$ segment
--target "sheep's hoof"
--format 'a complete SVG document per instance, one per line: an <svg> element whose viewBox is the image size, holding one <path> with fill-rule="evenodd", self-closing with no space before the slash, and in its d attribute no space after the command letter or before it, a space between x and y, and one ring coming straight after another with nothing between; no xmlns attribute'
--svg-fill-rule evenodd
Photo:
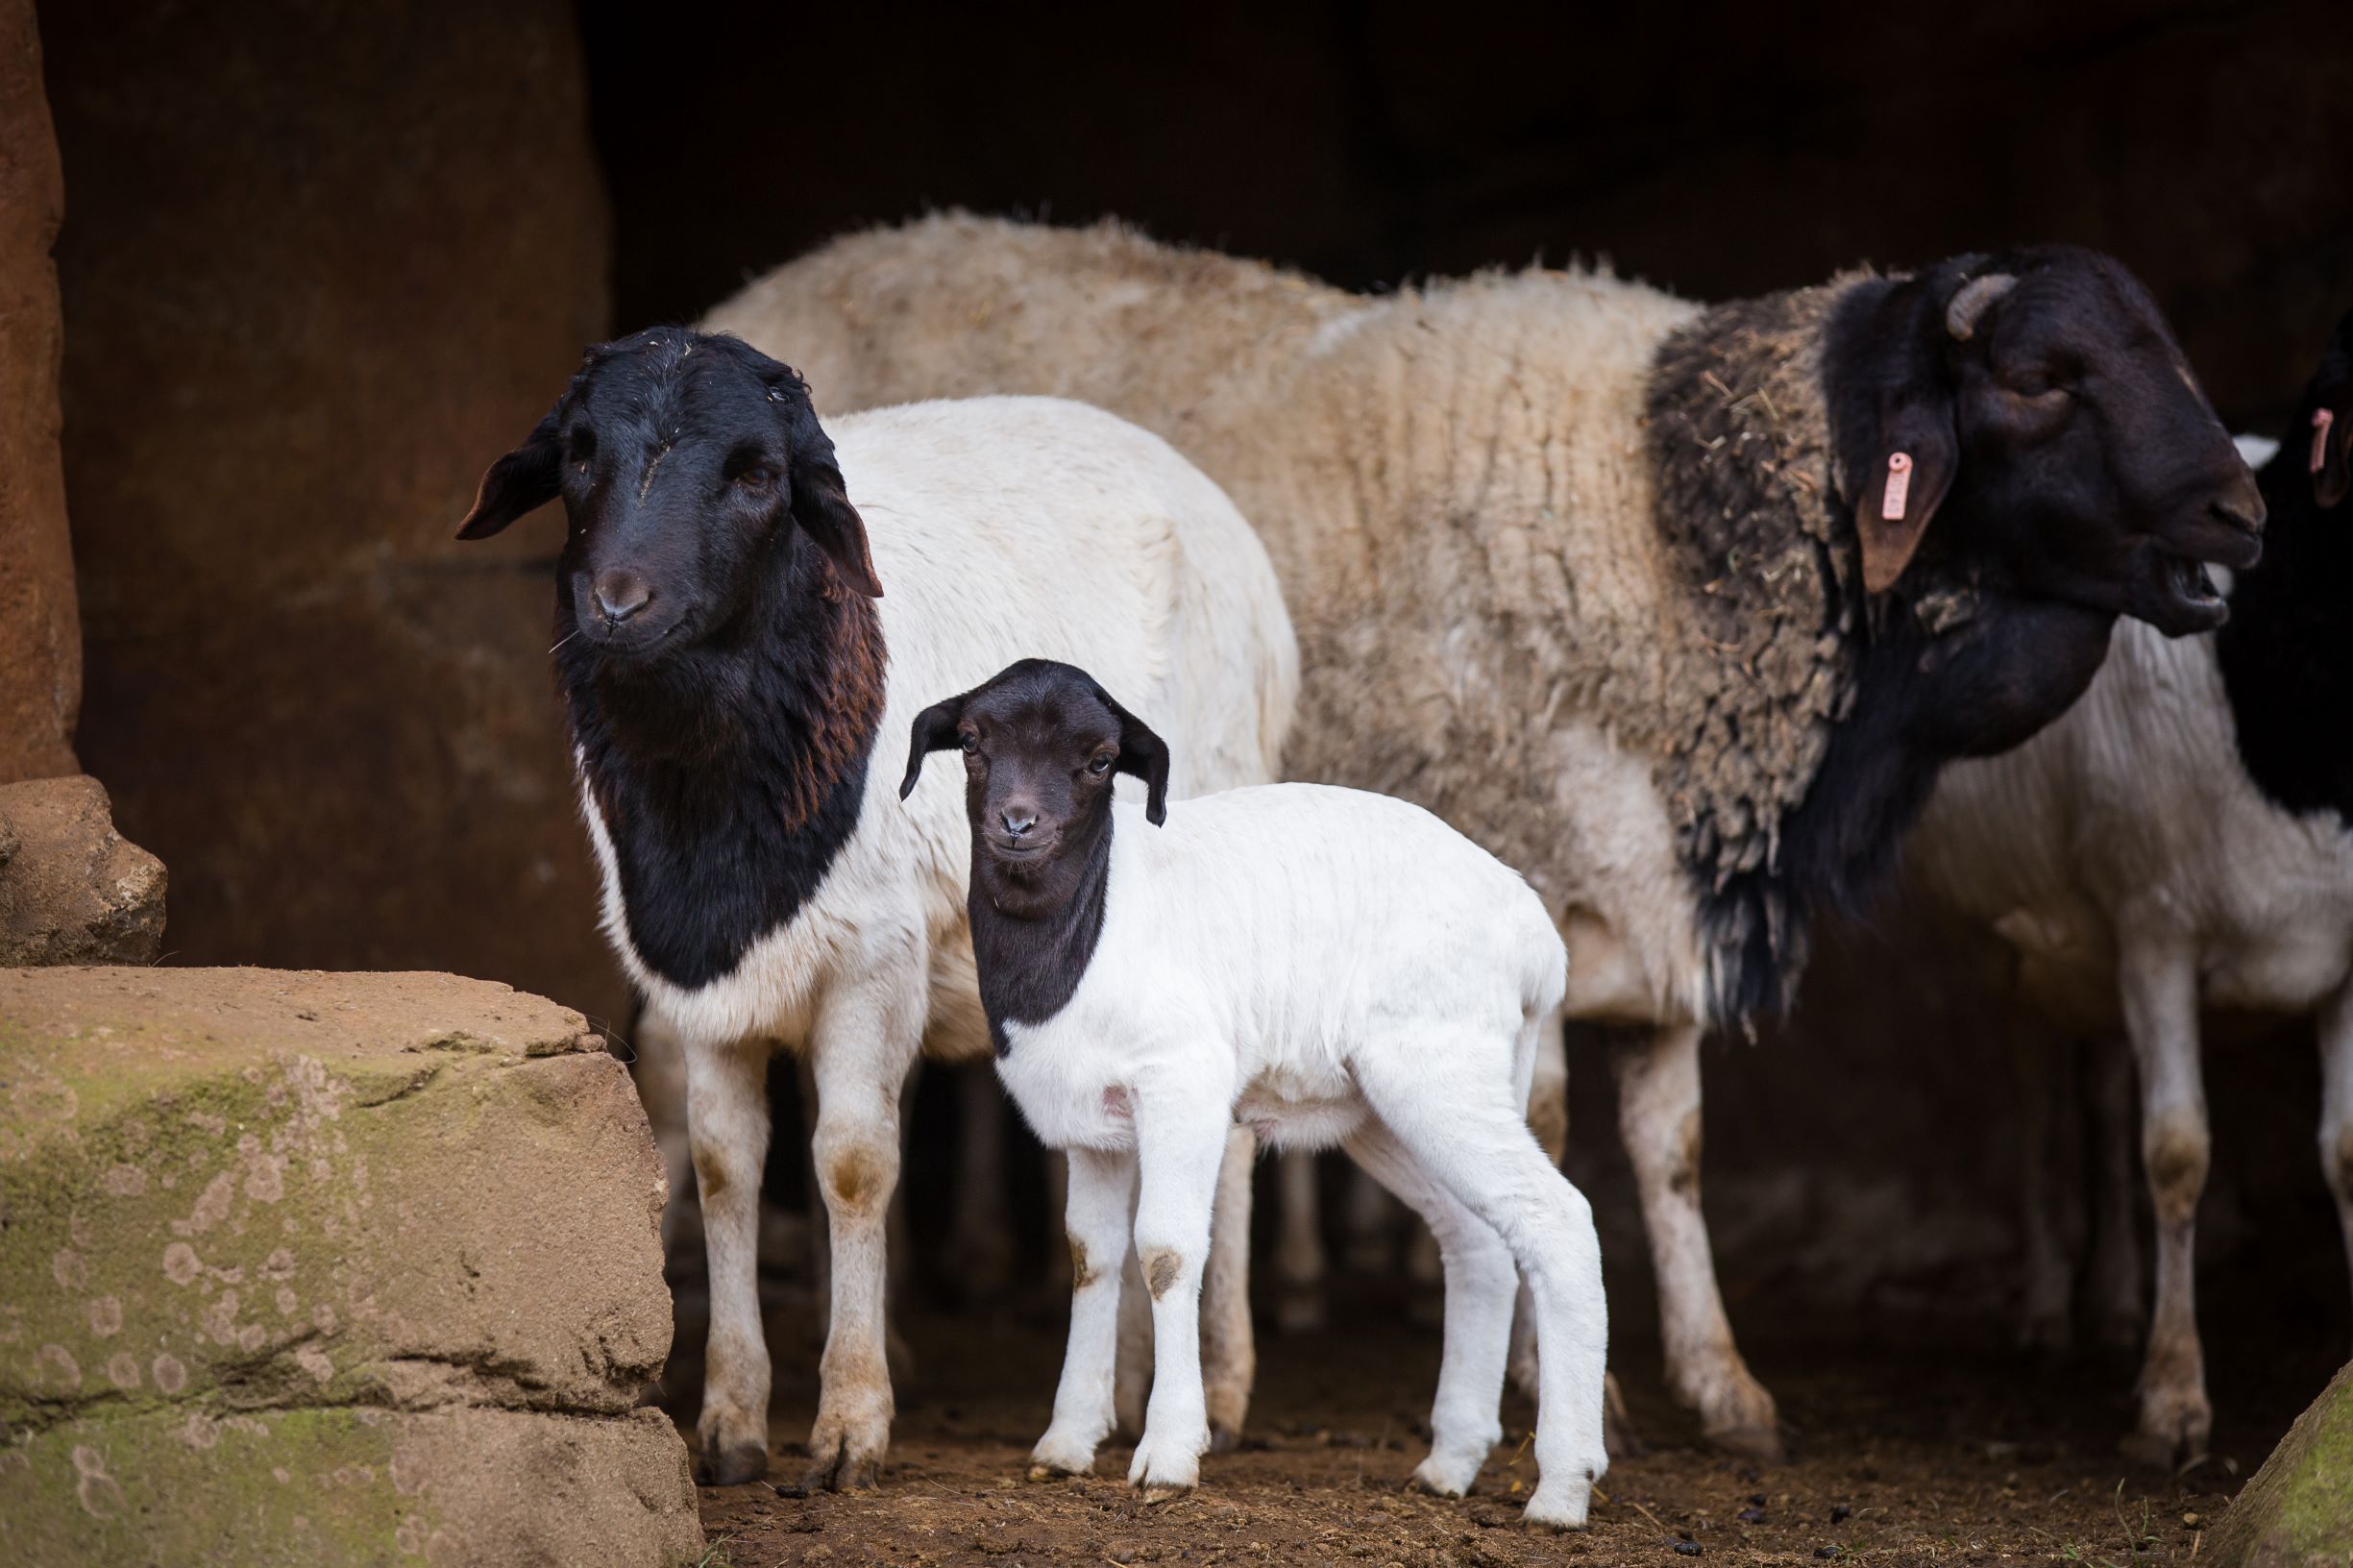
<svg viewBox="0 0 2353 1568"><path fill-rule="evenodd" d="M1777 1424L1764 1426L1743 1425L1705 1431L1703 1440L1718 1451L1755 1462L1778 1464L1786 1461L1786 1448Z"/></svg>
<svg viewBox="0 0 2353 1568"><path fill-rule="evenodd" d="M764 1480L768 1467L769 1456L766 1446L756 1443L740 1443L714 1454L706 1453L697 1469L698 1484L720 1486L742 1484Z"/></svg>

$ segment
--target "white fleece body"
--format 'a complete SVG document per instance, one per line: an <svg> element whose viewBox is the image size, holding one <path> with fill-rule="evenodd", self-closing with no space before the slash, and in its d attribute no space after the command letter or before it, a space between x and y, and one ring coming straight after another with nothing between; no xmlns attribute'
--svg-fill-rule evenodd
<svg viewBox="0 0 2353 1568"><path fill-rule="evenodd" d="M884 596L878 606L888 655L886 700L856 826L813 894L789 922L759 937L731 972L700 988L678 988L648 968L629 939L610 833L585 785L579 797L603 877L603 927L650 1009L651 1038L675 1037L685 1052L691 1148L704 1211L713 1313L701 1436L707 1453L766 1440L769 1372L756 1293L757 1194L769 1131L764 1062L774 1047L809 1052L819 1101L814 1153L831 1226L831 1314L812 1455L826 1477L870 1478L885 1448L893 1404L884 1358L884 1217L899 1164L898 1094L919 1051L952 1061L989 1053L965 911L969 846L960 785L942 771L903 804L895 797L914 714L944 693L969 689L1020 656L1084 660L1120 698L1155 715L1174 749L1177 796L1275 777L1299 675L1292 633L1265 551L1223 492L1158 437L1091 406L1046 398L987 398L886 408L828 422L847 493L863 517Z"/></svg>
<svg viewBox="0 0 2353 1568"><path fill-rule="evenodd" d="M1605 1467L1602 1432L1605 1319L1596 1236L1587 1205L1545 1157L1524 1120L1540 1028L1566 988L1566 954L1540 897L1514 872L1421 808L1378 795L1287 783L1177 802L1157 829L1132 804L1115 806L1105 913L1096 946L1066 1005L1042 1023L1008 1022L1000 1076L1041 1139L1070 1152L1069 1227L1076 1264L1071 1341L1051 1427L1035 1457L1048 1470L1086 1471L1112 1419L1108 1331L1118 1286L1086 1262L1124 1251L1134 1191L1133 1243L1154 1301L1157 1377L1130 1480L1149 1487L1191 1486L1207 1435L1190 1329L1224 1126L1238 1117L1279 1145L1344 1144L1369 1170L1430 1219L1447 1255L1447 1341L1423 1484L1449 1494L1466 1489L1495 1440L1518 1264L1531 1278L1542 1343L1544 1386L1532 1521L1581 1525L1592 1482Z"/></svg>
<svg viewBox="0 0 2353 1568"><path fill-rule="evenodd" d="M1950 917L1998 937L2020 1001L2074 1032L2127 1035L2140 1072L2143 1161L2158 1226L2156 1297L2140 1393L2140 1446L2169 1464L2203 1450L2211 1425L2193 1295L2194 1218L2209 1164L2209 1133L2200 1068L2200 1013L2214 1009L2316 1015L2323 1061L2320 1157L2353 1251L2353 835L2333 812L2293 816L2266 799L2243 768L2212 635L2169 641L2139 623L2123 622L2090 690L2066 716L2018 750L1949 768L1906 847L1913 882ZM2030 1281L2029 1298L2067 1311L2063 1282ZM2064 1270L2066 1259L2034 1258L2043 1274Z"/></svg>

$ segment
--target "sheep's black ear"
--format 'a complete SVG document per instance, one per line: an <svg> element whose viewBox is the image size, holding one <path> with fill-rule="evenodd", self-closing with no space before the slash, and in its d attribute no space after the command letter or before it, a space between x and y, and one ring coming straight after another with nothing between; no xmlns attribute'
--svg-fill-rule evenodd
<svg viewBox="0 0 2353 1568"><path fill-rule="evenodd" d="M1147 787L1146 818L1154 826L1164 824L1170 760L1169 748L1158 734L1106 694L1102 698L1120 725L1120 752L1114 770L1142 779Z"/></svg>
<svg viewBox="0 0 2353 1568"><path fill-rule="evenodd" d="M1956 395L1944 364L1949 346L1978 336L1986 316L2016 280L1999 274L1963 281L1967 260L1915 300L1910 322L1876 322L1869 336L1874 392L1866 439L1851 453L1858 464L1849 472L1865 590L1875 595L1892 587L1913 557L1956 476L1960 458Z"/></svg>
<svg viewBox="0 0 2353 1568"><path fill-rule="evenodd" d="M870 555L862 517L848 500L832 443L818 421L804 382L790 369L779 365L770 380L770 398L784 422L789 449L788 478L793 518L833 563L846 584L869 599L884 596Z"/></svg>
<svg viewBox="0 0 2353 1568"><path fill-rule="evenodd" d="M556 498L561 458L556 412L551 409L533 429L521 445L495 461L483 476L474 504L460 525L455 537L470 540L496 535L519 518Z"/></svg>
<svg viewBox="0 0 2353 1568"><path fill-rule="evenodd" d="M907 767L898 793L902 800L909 796L917 784L926 757L932 752L957 745L957 728L962 719L966 697L959 695L930 706L919 714L913 723Z"/></svg>

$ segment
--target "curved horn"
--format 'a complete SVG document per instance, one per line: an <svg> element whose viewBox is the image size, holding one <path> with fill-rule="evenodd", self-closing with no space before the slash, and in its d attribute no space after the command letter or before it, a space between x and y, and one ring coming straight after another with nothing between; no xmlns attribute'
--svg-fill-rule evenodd
<svg viewBox="0 0 2353 1568"><path fill-rule="evenodd" d="M2017 283L2017 277L2007 274L1990 274L1971 281L1955 293L1948 307L1946 322L1949 334L1956 340L1965 341L1971 338L1983 312Z"/></svg>

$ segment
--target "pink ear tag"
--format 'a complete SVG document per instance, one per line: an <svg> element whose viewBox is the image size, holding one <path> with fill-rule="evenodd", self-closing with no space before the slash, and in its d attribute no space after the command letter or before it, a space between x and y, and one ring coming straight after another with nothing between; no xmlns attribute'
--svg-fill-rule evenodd
<svg viewBox="0 0 2353 1568"><path fill-rule="evenodd" d="M2333 409L2323 407L2315 410L2313 417L2314 433L2309 461L2309 472L2316 475L2321 473L2326 463L2328 437L2335 416Z"/></svg>
<svg viewBox="0 0 2353 1568"><path fill-rule="evenodd" d="M1908 453L1898 450L1888 457L1888 471L1880 515L1883 521L1901 522L1905 515L1914 462Z"/></svg>

